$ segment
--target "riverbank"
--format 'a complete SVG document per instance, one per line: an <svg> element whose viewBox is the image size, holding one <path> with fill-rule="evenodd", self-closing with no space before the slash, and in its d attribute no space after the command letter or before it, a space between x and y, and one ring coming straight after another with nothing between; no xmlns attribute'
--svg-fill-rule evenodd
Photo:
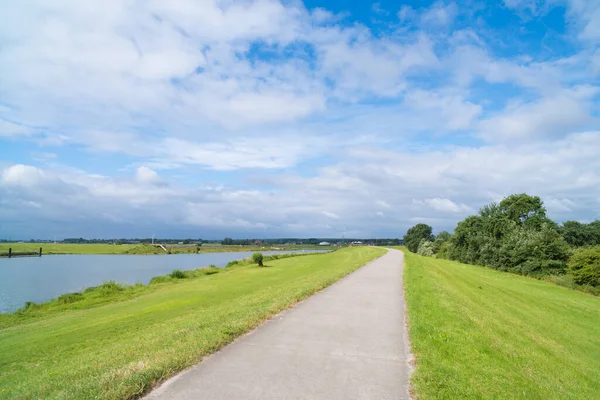
<svg viewBox="0 0 600 400"><path fill-rule="evenodd" d="M212 244L205 244L197 248L196 245L165 245L166 251L162 247L145 244L82 244L60 243L0 243L0 254L8 253L10 247L14 252L23 253L38 253L41 246L44 255L51 254L167 254L189 254L198 252L203 253L226 252L269 251L304 250L331 250L337 248L332 246L304 245L280 245L264 246L260 245L242 246L235 246Z"/></svg>
<svg viewBox="0 0 600 400"><path fill-rule="evenodd" d="M146 286L149 291L110 303L85 306L77 302L45 312L32 310L30 315L19 320L7 316L0 332L0 386L4 398L90 398L113 399L134 398L166 378L198 361L285 308L327 286L385 252L380 248L356 247L323 254L284 258L268 261L265 267L242 265L226 268L214 274L178 279Z"/></svg>
<svg viewBox="0 0 600 400"><path fill-rule="evenodd" d="M456 398L569 399L596 399L600 388L600 298L534 279L494 270L431 257L423 257L405 250L405 286L412 350L416 359L416 369L412 380L414 392L421 399Z"/></svg>

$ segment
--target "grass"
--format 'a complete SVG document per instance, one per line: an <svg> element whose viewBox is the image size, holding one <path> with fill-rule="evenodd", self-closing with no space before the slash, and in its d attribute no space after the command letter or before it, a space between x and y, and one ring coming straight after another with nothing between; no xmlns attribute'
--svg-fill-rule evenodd
<svg viewBox="0 0 600 400"><path fill-rule="evenodd" d="M121 290L111 285L106 290L117 292L107 296L114 301L102 305L77 295L47 309L25 311L18 315L0 315L0 397L26 399L96 398L101 399L126 399L138 397L154 385L181 370L192 365L285 308L325 287L385 252L381 248L357 247L324 254L274 259L265 258L265 268L238 262L217 273L183 279L170 277L163 282Z"/></svg>
<svg viewBox="0 0 600 400"><path fill-rule="evenodd" d="M43 249L43 254L123 254L136 246L134 245L93 244L80 244L58 243L0 243L0 253L8 252L8 249L12 247L13 251L24 252L38 252L41 246Z"/></svg>
<svg viewBox="0 0 600 400"><path fill-rule="evenodd" d="M0 243L0 255L5 253L8 254L8 249L12 248L14 252L30 252L38 254L40 246L43 248L43 254L166 254L164 250L160 247L142 244L124 244L120 245L108 244L81 244L59 243ZM258 245L246 246L205 245L200 248L200 253L229 252L245 252L279 250L297 250L306 249L331 250L336 248L331 246L303 245L284 245L262 246ZM196 253L196 245L164 245L171 254L179 254Z"/></svg>
<svg viewBox="0 0 600 400"><path fill-rule="evenodd" d="M412 378L413 389L418 399L586 399L599 398L600 388L600 298L545 282L481 267L416 255L405 250L405 284L410 336L416 360L416 370Z"/></svg>

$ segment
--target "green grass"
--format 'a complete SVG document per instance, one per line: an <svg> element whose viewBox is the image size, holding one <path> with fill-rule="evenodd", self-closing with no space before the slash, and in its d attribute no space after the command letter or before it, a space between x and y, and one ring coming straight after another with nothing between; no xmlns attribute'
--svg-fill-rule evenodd
<svg viewBox="0 0 600 400"><path fill-rule="evenodd" d="M162 248L154 246L141 244L124 244L120 245L106 244L80 244L58 243L0 243L0 254L8 253L8 249L12 248L14 252L31 252L38 254L40 246L43 248L43 254L166 254ZM337 248L330 246L304 245L273 245L263 246L259 245L243 246L205 245L200 248L200 253L229 252L246 252L280 250L299 250L303 249L324 250L331 250ZM164 245L173 254L196 253L196 245Z"/></svg>
<svg viewBox="0 0 600 400"><path fill-rule="evenodd" d="M13 251L22 252L38 252L41 246L43 249L43 254L122 254L136 246L134 245L93 244L79 244L57 243L0 243L0 253L8 252L8 249L12 247Z"/></svg>
<svg viewBox="0 0 600 400"><path fill-rule="evenodd" d="M121 399L134 398L175 373L192 365L242 334L254 328L264 320L334 282L385 252L380 248L358 247L325 254L267 260L264 268L240 263L215 274L192 276L186 279L170 278L164 282L132 289L142 291L106 304L90 303L76 295L61 306L57 304L47 310L32 311L30 316L1 315L0 332L0 398L53 399L76 398Z"/></svg>
<svg viewBox="0 0 600 400"><path fill-rule="evenodd" d="M485 268L419 256L406 251L405 283L411 341L416 360L416 370L412 378L413 390L419 399L600 399L600 298L545 282Z"/></svg>

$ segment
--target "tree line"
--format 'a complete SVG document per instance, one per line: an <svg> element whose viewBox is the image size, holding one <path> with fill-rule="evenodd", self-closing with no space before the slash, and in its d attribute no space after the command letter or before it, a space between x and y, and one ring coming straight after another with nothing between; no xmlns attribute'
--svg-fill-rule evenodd
<svg viewBox="0 0 600 400"><path fill-rule="evenodd" d="M418 224L409 229L404 237L404 241L408 250L425 256L432 256L471 264L480 265L503 271L538 277L564 275L576 285L600 286L600 220L586 224L575 221L567 221L560 225L547 217L543 202L539 197L525 194L516 194L504 198L501 202L488 204L481 208L478 214L470 216L459 222L452 234L444 231L434 237L431 225Z"/></svg>

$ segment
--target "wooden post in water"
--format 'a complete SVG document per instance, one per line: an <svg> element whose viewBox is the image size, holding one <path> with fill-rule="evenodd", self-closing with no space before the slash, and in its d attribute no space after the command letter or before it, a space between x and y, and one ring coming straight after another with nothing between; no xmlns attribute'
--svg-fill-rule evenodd
<svg viewBox="0 0 600 400"><path fill-rule="evenodd" d="M11 258L12 254L12 248L9 248L8 254L8 258Z"/></svg>
<svg viewBox="0 0 600 400"><path fill-rule="evenodd" d="M39 257L43 256L42 255L42 247L40 247L39 252Z"/></svg>

